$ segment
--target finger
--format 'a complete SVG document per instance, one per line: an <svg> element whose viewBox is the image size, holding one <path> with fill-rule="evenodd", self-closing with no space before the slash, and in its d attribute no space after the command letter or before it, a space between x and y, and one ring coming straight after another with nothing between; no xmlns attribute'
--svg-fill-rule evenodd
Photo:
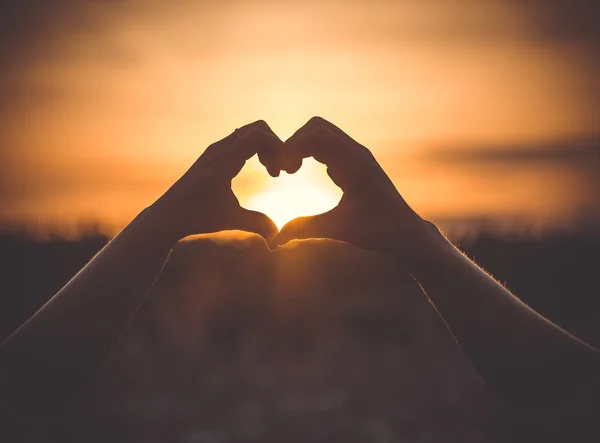
<svg viewBox="0 0 600 443"><path fill-rule="evenodd" d="M298 159L313 157L320 162L329 165L334 163L343 157L344 152L349 150L344 147L343 141L334 133L326 127L322 126L318 126L310 130L295 134L284 143L284 149L283 156L285 160ZM288 166L287 164L282 166Z"/></svg>
<svg viewBox="0 0 600 443"><path fill-rule="evenodd" d="M278 229L274 222L267 216L260 212L248 210L240 207L231 217L231 218L224 229L239 230L256 233L262 236L270 246L274 244L273 240L274 240L278 232Z"/></svg>
<svg viewBox="0 0 600 443"><path fill-rule="evenodd" d="M275 176L279 175L280 169L278 164L279 156L283 143L274 133L265 121L261 120L252 123L237 129L228 136L208 147L202 156L205 161L216 161L221 164L223 168L222 177L225 180L230 180L240 171L246 161L254 155L259 153L259 159L266 168L270 175ZM261 137L268 141L262 145L256 139Z"/></svg>
<svg viewBox="0 0 600 443"><path fill-rule="evenodd" d="M321 117L315 116L310 119L304 126L297 130L295 134L291 138L296 134L300 135L310 131L315 128L321 126L325 127L342 139L348 143L348 148L354 150L359 155L367 155L371 160L376 161L370 150L356 141L337 126L336 125Z"/></svg>
<svg viewBox="0 0 600 443"><path fill-rule="evenodd" d="M280 168L278 164L280 150L282 149L283 143L264 120L260 120L244 126L236 130L242 138L247 135L255 131L261 131L273 137L279 141L279 145L273 148L273 144L267 144L250 155L246 160L256 153L258 156L259 160L266 168L269 174L273 177L279 176L280 172Z"/></svg>
<svg viewBox="0 0 600 443"><path fill-rule="evenodd" d="M288 138L284 144L292 144L299 138L320 126L326 127L331 130L335 134L337 129L338 135L342 131L334 125L331 124L326 120L320 117L313 117L299 129L289 138ZM282 168L291 174L296 172L301 167L303 158L288 152L288 155L284 154L282 161Z"/></svg>
<svg viewBox="0 0 600 443"><path fill-rule="evenodd" d="M325 238L338 239L336 233L338 223L333 210L326 213L313 216L301 217L295 219L287 223L276 236L275 241L277 245L281 246L295 239L320 238Z"/></svg>
<svg viewBox="0 0 600 443"><path fill-rule="evenodd" d="M280 169L278 163L279 154L283 148L283 143L275 134L256 128L249 131L245 131L244 135L239 135L227 148L223 150L222 159L224 169L223 174L224 179L231 180L237 175L244 165L246 161L255 154L259 154L259 159L266 168L271 176L275 177L279 175Z"/></svg>
<svg viewBox="0 0 600 443"><path fill-rule="evenodd" d="M259 130L269 133L276 137L276 135L269 126L264 120L259 120L252 123L244 125L237 129L223 140L224 144L229 145L233 142L240 137L248 134L254 131Z"/></svg>
<svg viewBox="0 0 600 443"><path fill-rule="evenodd" d="M277 145L276 149L268 149L268 146L261 150L258 150L257 154L260 162L267 170L269 174L273 177L279 177L281 169L279 163L280 154L282 147L282 143Z"/></svg>
<svg viewBox="0 0 600 443"><path fill-rule="evenodd" d="M295 132L293 136L297 134L301 134L309 131L319 126L324 126L326 127L339 136L347 137L349 139L353 141L347 134L338 127L324 118L317 116L311 118L308 122Z"/></svg>
<svg viewBox="0 0 600 443"><path fill-rule="evenodd" d="M328 173L336 185L345 191L355 182L360 179L363 168L363 163L367 160L362 156L358 155L348 144L326 126L318 126L308 131L295 135L286 141L282 156L282 167L288 172L296 172L293 168L297 167L296 159L302 159L308 157L312 157L316 160L328 166Z"/></svg>
<svg viewBox="0 0 600 443"><path fill-rule="evenodd" d="M205 154L216 155L224 149L225 149L242 136L247 134L252 131L257 129L266 131L267 132L273 132L266 122L261 120L248 124L238 128L226 137L212 144L205 150Z"/></svg>

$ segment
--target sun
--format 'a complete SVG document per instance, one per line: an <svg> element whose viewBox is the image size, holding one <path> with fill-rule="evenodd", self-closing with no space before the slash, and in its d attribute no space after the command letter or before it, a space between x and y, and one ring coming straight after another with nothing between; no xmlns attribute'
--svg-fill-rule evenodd
<svg viewBox="0 0 600 443"><path fill-rule="evenodd" d="M334 196L319 189L312 188L304 189L276 189L260 193L251 198L246 208L256 210L262 212L268 215L280 229L289 221L297 217L315 215L325 212L335 207L339 200Z"/></svg>
<svg viewBox="0 0 600 443"><path fill-rule="evenodd" d="M343 192L330 180L325 171L325 166L311 159L305 159L302 168L296 173L292 175L282 172L279 178L271 178L258 171L253 171L251 176L243 177L239 182L248 184L250 179L256 186L235 186L234 180L234 190L244 208L259 211L269 216L280 230L289 221L297 217L314 215L322 213L334 208L339 202Z"/></svg>

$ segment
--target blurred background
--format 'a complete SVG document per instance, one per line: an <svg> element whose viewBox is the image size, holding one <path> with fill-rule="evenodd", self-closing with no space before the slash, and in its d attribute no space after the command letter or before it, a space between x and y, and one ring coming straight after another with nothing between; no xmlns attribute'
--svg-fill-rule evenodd
<svg viewBox="0 0 600 443"><path fill-rule="evenodd" d="M532 2L469 0L447 1L132 1L2 0L0 18L0 221L6 226L27 226L34 231L72 233L94 223L113 235L178 178L210 143L217 141L241 125L263 118L283 140L314 115L324 116L371 149L411 205L423 216L453 228L485 224L504 230L596 229L600 216L599 169L600 64L598 6L594 0ZM297 209L273 215L279 223L294 216L332 208L340 195L319 166L310 165L302 179L273 181L254 160L233 185L243 204L268 211L279 198L266 195L293 189ZM317 202L300 208L302 199Z"/></svg>
<svg viewBox="0 0 600 443"><path fill-rule="evenodd" d="M600 346L600 284L597 280L600 240L600 8L595 0L547 1L442 0L418 1L234 1L0 0L0 340L8 335L77 272L115 234L181 176L207 146L249 122L264 118L283 140L315 114L327 118L372 151L410 205L424 217L434 221L473 258L532 307L593 345ZM483 441L492 401L419 290L385 259L346 246L308 242L267 256L262 243L240 238L207 238L179 247L156 287L152 295L89 393L93 411L82 423L114 427L113 442L130 431L132 420L142 429L139 441L320 441L315 431L329 429L344 442L363 432L358 441L392 442L397 436L426 440L434 428L449 441ZM319 164L309 159L296 175L271 179L255 158L232 183L242 205L269 214L279 226L295 216L316 214L334 207L341 195ZM185 438L172 435L184 422ZM210 398L212 403L191 406L199 398Z"/></svg>

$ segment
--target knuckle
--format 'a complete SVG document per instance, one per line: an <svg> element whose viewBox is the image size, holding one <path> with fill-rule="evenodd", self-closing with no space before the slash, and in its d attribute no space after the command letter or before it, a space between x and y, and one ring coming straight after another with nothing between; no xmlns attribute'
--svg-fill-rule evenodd
<svg viewBox="0 0 600 443"><path fill-rule="evenodd" d="M215 151L217 148L217 143L212 143L205 149L204 154L208 154Z"/></svg>
<svg viewBox="0 0 600 443"><path fill-rule="evenodd" d="M242 135L260 130L263 131L270 131L270 129L267 123L263 120L257 120L257 121L244 125L237 129L240 131Z"/></svg>
<svg viewBox="0 0 600 443"><path fill-rule="evenodd" d="M375 161L375 158L372 152L366 147L364 145L358 144L359 150L361 152L368 157L368 159Z"/></svg>
<svg viewBox="0 0 600 443"><path fill-rule="evenodd" d="M322 126L318 126L303 134L300 136L299 141L301 145L310 145L315 146L318 150L330 144L331 142L331 132L326 127Z"/></svg>
<svg viewBox="0 0 600 443"><path fill-rule="evenodd" d="M319 116L313 116L308 122L309 124L314 125L321 125L327 123L327 121L323 118Z"/></svg>
<svg viewBox="0 0 600 443"><path fill-rule="evenodd" d="M220 144L218 142L212 144L208 146L202 154L201 157L208 158L213 158L218 153Z"/></svg>
<svg viewBox="0 0 600 443"><path fill-rule="evenodd" d="M260 119L251 124L254 127L270 131L270 128L264 119Z"/></svg>
<svg viewBox="0 0 600 443"><path fill-rule="evenodd" d="M318 126L311 131L311 132L315 137L322 138L331 135L331 132L324 126Z"/></svg>

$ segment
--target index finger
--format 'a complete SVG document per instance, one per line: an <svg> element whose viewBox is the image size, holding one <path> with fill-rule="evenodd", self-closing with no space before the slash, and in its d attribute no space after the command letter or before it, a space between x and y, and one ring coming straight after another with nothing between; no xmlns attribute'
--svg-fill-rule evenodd
<svg viewBox="0 0 600 443"><path fill-rule="evenodd" d="M292 173L299 169L303 158L312 157L316 160L328 166L327 172L334 182L344 190L350 182L355 181L362 169L361 160L350 143L326 126L317 126L309 130L296 133L285 142L282 161L282 167L288 172Z"/></svg>
<svg viewBox="0 0 600 443"><path fill-rule="evenodd" d="M274 133L266 131L260 128L253 128L242 131L241 129L234 133L235 138L222 152L225 170L227 179L232 179L237 175L244 165L246 160L250 159L253 155L258 154L260 162L267 168L270 175L274 177L279 175L280 169L277 163L278 159L283 143Z"/></svg>
<svg viewBox="0 0 600 443"><path fill-rule="evenodd" d="M227 180L232 179L241 169L247 160L257 153L261 163L266 167L270 175L274 177L279 175L280 170L278 162L279 156L283 143L263 119L239 128L223 139L210 145L198 161L205 162L215 162L222 171L219 176ZM257 142L261 137L264 143Z"/></svg>
<svg viewBox="0 0 600 443"><path fill-rule="evenodd" d="M337 126L327 120L323 118L318 116L314 116L306 123L302 127L296 131L294 135L297 135L308 132L313 129L319 126L324 126L331 130L332 132L336 134L342 139L351 142L356 143L353 139Z"/></svg>
<svg viewBox="0 0 600 443"><path fill-rule="evenodd" d="M261 130L276 136L275 134L269 126L264 120L259 120L252 123L247 124L238 128L233 132L229 135L215 144L215 146L219 146L221 147L231 145L237 139L252 132L257 130Z"/></svg>
<svg viewBox="0 0 600 443"><path fill-rule="evenodd" d="M278 163L279 155L283 143L264 120L258 120L256 122L243 126L230 135L234 140L229 145L236 145L241 155L245 157L244 161L250 159L254 154L258 154L259 161L266 167L270 175L274 177L278 176L280 172L280 168ZM269 139L264 145L251 143L246 144L242 144L237 141L257 131L266 133L265 140Z"/></svg>

